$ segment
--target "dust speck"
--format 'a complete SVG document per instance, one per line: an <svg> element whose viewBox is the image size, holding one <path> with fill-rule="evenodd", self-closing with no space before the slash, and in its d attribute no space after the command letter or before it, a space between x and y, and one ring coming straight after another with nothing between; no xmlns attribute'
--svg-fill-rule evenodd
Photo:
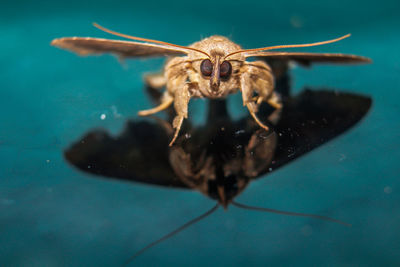
<svg viewBox="0 0 400 267"><path fill-rule="evenodd" d="M393 190L392 191L392 187L388 186L385 186L383 191L385 192L383 193L390 194L391 194Z"/></svg>

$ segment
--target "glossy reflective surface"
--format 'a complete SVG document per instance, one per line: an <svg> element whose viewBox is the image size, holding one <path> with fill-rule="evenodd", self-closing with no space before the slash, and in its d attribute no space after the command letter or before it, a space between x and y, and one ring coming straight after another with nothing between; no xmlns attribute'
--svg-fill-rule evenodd
<svg viewBox="0 0 400 267"><path fill-rule="evenodd" d="M90 25L94 21L124 33L186 45L213 34L225 35L246 48L280 44L312 42L333 38L351 32L352 38L324 47L303 49L308 52L337 52L354 53L371 57L375 63L367 66L338 66L316 65L311 68L292 68L292 94L296 95L310 85L312 90L333 90L372 97L373 105L363 120L349 131L269 174L251 182L236 200L246 204L286 210L327 215L353 224L352 228L315 220L244 211L231 206L226 213L221 209L205 220L137 258L136 265L249 266L301 266L395 265L399 262L400 216L399 144L400 54L398 47L400 22L398 18L399 1L266 1L239 2L229 1L205 1L199 2L177 1L105 1L88 2L72 1L4 1L0 10L1 47L0 100L0 266L113 266L122 262L145 245L212 207L216 201L194 191L160 187L111 179L101 179L73 167L64 159L64 151L96 127L106 130L111 137L118 139L128 121L137 121L136 111L154 106L147 98L143 84L143 73L159 70L163 60L126 61L123 66L112 56L82 58L49 46L49 42L56 37L80 35L110 38ZM196 130L205 120L207 106L200 100L193 102L190 110ZM247 115L241 106L240 97L232 96L228 102L229 113L235 121ZM156 136L163 132L153 131L145 134Z"/></svg>

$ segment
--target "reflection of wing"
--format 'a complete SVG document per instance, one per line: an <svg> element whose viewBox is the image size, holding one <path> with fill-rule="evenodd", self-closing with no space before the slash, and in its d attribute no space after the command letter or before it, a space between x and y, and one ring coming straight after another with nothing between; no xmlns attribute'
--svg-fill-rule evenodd
<svg viewBox="0 0 400 267"><path fill-rule="evenodd" d="M189 175L185 180L199 178L195 174L204 167L211 171L218 166L238 179L260 177L265 173L277 169L339 135L357 123L369 110L371 103L371 98L345 93L337 93L330 91L313 91L307 90L297 96L284 98L284 106L280 120L275 127L277 139L269 140L270 135L264 136L258 127L250 117L237 121L230 121L226 110L225 101L210 101L208 123L203 127L188 129L191 137L181 136L171 151L182 149L191 157L186 160L172 160L174 167ZM174 172L170 164L171 149L168 145L170 137L165 128L153 123L143 122L128 122L126 130L119 136L115 138L102 131L92 131L65 152L66 159L73 165L86 172L118 179L164 186L187 188ZM264 105L258 114L264 120L270 113L270 108ZM202 165L204 156L213 156L212 166ZM276 147L271 165L268 166L276 143ZM192 172L187 172L192 168L196 169Z"/></svg>
<svg viewBox="0 0 400 267"><path fill-rule="evenodd" d="M98 54L107 53L113 53L123 57L145 57L168 56L174 56L186 54L187 50L176 47L158 44L134 42L132 41L124 41L85 37L66 37L53 40L51 44L60 48L72 51L80 55Z"/></svg>
<svg viewBox="0 0 400 267"><path fill-rule="evenodd" d="M256 52L252 54L254 54L262 60L266 61L271 68L275 79L275 90L280 94L285 97L290 95L290 88L289 61L295 61L304 66L308 66L314 63L339 63L344 64L365 63L369 63L372 61L368 58L354 55L341 54L321 53L310 53L288 52Z"/></svg>
<svg viewBox="0 0 400 267"><path fill-rule="evenodd" d="M178 187L186 187L175 175L169 164L168 153L168 145L170 137L166 134L165 129L157 125L146 122L130 122L122 135L116 138L114 138L102 131L96 130L89 133L81 140L80 140L65 151L65 156L68 161L75 166L84 171L98 175L125 180L165 186Z"/></svg>
<svg viewBox="0 0 400 267"><path fill-rule="evenodd" d="M352 94L344 93L337 93L329 91L314 91L306 90L296 97L288 100L284 105L281 118L275 128L278 135L278 143L274 158L271 167L273 170L293 160L336 137L357 123L368 111L372 102L370 98Z"/></svg>
<svg viewBox="0 0 400 267"><path fill-rule="evenodd" d="M311 63L353 63L351 64L358 63L370 63L371 61L370 59L365 57L353 55L336 53L314 53L292 52L251 52L247 54L246 53L246 57L261 57L265 59L271 58L272 59L277 59L287 61L291 61L289 60L296 61L308 65Z"/></svg>
<svg viewBox="0 0 400 267"><path fill-rule="evenodd" d="M267 62L267 64L271 67L275 82L275 87L274 91L275 91L281 95L282 97L286 97L290 96L291 82L291 75L289 69L289 61L285 60L278 59L272 58L264 58L263 60Z"/></svg>

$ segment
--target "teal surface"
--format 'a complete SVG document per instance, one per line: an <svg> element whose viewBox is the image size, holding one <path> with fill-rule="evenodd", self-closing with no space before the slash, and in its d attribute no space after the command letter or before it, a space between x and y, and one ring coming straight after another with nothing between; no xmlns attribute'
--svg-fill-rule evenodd
<svg viewBox="0 0 400 267"><path fill-rule="evenodd" d="M311 69L294 68L293 90L298 93L304 86L327 87L371 96L374 102L371 111L362 122L345 134L265 178L253 182L237 200L247 204L286 210L327 215L354 224L351 228L316 220L247 211L231 207L225 212L221 209L210 217L138 257L131 266L175 266L179 265L206 266L398 266L400 262L400 190L399 173L400 103L399 1L237 1L142 1L110 2L104 1L34 1L2 2L0 16L0 266L114 266L122 263L137 250L211 207L214 202L196 192L155 187L94 178L69 166L61 156L64 149L92 127L102 127L117 134L127 119L135 117L138 110L152 106L143 89L143 73L158 70L162 65L162 60L131 60L122 65L112 56L82 58L50 46L52 38L67 36L111 37L90 26L93 21L124 33L186 45L212 34L226 35L246 48L278 44L313 42L333 38L351 32L353 37L336 44L306 49L300 51L352 53L372 57L374 64L359 66L315 66ZM195 113L203 113L201 101L195 101L191 109Z"/></svg>

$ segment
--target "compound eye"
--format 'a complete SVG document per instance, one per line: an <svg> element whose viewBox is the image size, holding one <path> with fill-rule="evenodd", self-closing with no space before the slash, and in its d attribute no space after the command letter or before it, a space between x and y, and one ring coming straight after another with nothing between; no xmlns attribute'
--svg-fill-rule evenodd
<svg viewBox="0 0 400 267"><path fill-rule="evenodd" d="M210 76L211 76L213 68L213 64L212 63L209 59L204 59L206 60L203 60L200 66L201 73L205 76L209 77Z"/></svg>
<svg viewBox="0 0 400 267"><path fill-rule="evenodd" d="M224 61L220 66L220 77L224 79L230 78L228 77L231 75L232 71L232 67L230 63L228 61Z"/></svg>

